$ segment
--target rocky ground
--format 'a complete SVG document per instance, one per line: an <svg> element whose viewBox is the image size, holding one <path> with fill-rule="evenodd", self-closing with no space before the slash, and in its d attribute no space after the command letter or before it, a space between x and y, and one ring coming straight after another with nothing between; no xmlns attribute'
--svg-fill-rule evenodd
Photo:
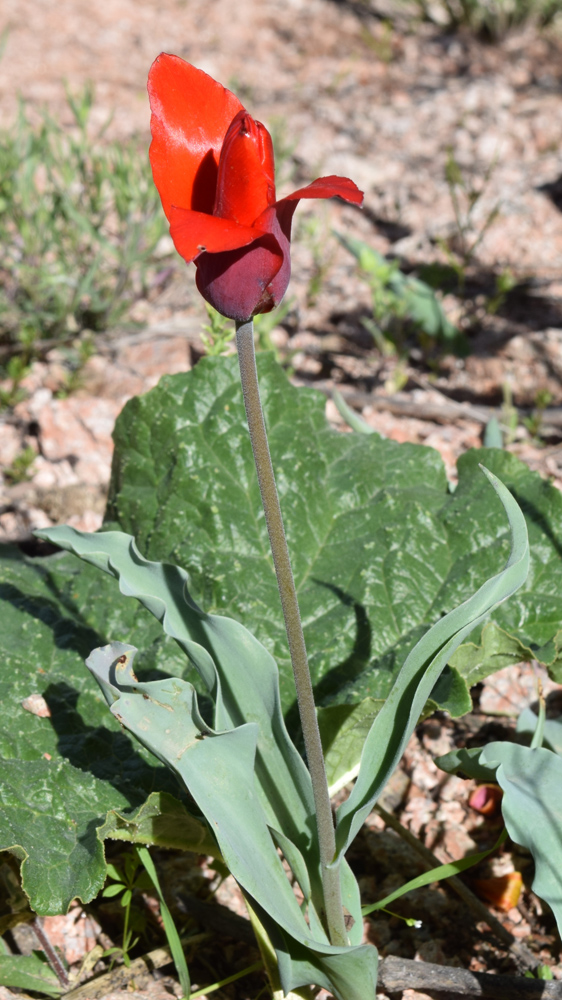
<svg viewBox="0 0 562 1000"><path fill-rule="evenodd" d="M562 487L562 192L561 37L525 28L495 46L419 23L400 8L327 0L185 0L115 0L97 6L73 0L4 0L0 16L8 30L0 70L0 124L13 121L19 94L33 107L45 103L60 117L67 116L64 81L74 88L91 79L95 84L94 125L110 119L107 137L149 136L145 78L152 59L162 50L179 53L236 91L254 116L275 130L282 151L281 193L322 174L346 174L366 190L363 212L334 203L301 205L295 231L289 311L270 339L298 383L315 384L328 394L336 386L372 427L393 438L424 443L440 450L452 479L459 453L479 443L492 413L509 428L508 447ZM193 283L193 271L177 263L127 318L137 323L100 336L74 392L64 395L66 356L56 345L39 356L22 384L24 398L0 416L0 541L29 542L33 528L64 522L91 531L101 524L111 461L113 424L126 399L153 386L162 374L189 369L204 351L200 332L206 317ZM493 727L506 727L535 691L533 670L524 669L491 678L480 693L475 714L455 725L445 718L425 722L412 741L386 806L442 860L456 858L495 839L495 820L470 807L468 785L438 773L430 759L460 739L478 741ZM372 314L371 292L352 257L332 235L333 230L364 240L381 253L396 255L405 271L433 263L462 265L463 279L442 300L449 319L466 333L471 350L465 357L449 356L409 339L397 356L380 353L361 321ZM396 912L422 921L421 929L408 927L396 916L367 921L365 934L386 954L494 972L521 972L521 960L446 888L423 890L394 905ZM352 857L367 899L418 873L415 854L375 813ZM551 920L526 886L517 906L481 886L506 929L561 975L559 943ZM93 943L112 941L113 917L94 907L84 919L81 908L47 925L54 942L76 950L67 958L78 965ZM231 927L224 938L207 929L194 961L199 984L256 960ZM461 194L456 218L445 168L451 151L468 188L479 193L471 213ZM526 861L505 850L496 869L478 873L484 882L525 870ZM181 877L199 897L209 892L214 875L200 862ZM257 974L215 994L240 999L258 997L264 981ZM174 989L167 978L137 983L139 996ZM226 882L215 897L235 911L242 904ZM161 857L162 877L177 878L178 858ZM17 474L17 459L26 447L36 455L24 475ZM499 279L508 274L513 287L501 303L495 301ZM330 398L327 413L336 426L345 426ZM405 990L404 998L421 1000L422 994Z"/></svg>

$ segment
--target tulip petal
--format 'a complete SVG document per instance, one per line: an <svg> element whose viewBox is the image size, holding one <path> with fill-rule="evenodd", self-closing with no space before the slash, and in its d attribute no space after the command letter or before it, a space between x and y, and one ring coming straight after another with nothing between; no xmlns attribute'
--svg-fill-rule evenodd
<svg viewBox="0 0 562 1000"><path fill-rule="evenodd" d="M270 311L279 301L272 292L274 280L286 261L290 271L289 255L284 255L275 237L267 233L249 247L223 253L203 253L196 261L196 281L198 289L205 299L224 316L240 322L246 321L255 314Z"/></svg>
<svg viewBox="0 0 562 1000"><path fill-rule="evenodd" d="M247 112L241 111L233 120L224 139L219 162L216 199L213 214L234 220L243 225L252 225L257 217L267 208L275 203L274 157L271 137L265 126L254 120Z"/></svg>
<svg viewBox="0 0 562 1000"><path fill-rule="evenodd" d="M219 156L224 138L233 119L243 107L237 97L205 73L176 56L163 53L154 62L149 73L148 90L152 114L151 121L152 143L150 149L150 158L155 183L160 195L165 213L169 219L172 205L201 212L212 213L215 197Z"/></svg>
<svg viewBox="0 0 562 1000"><path fill-rule="evenodd" d="M308 185L286 196L282 201L299 200L305 198L325 198L338 197L349 203L361 205L363 201L364 195L353 181L348 178L330 175L315 180Z"/></svg>
<svg viewBox="0 0 562 1000"><path fill-rule="evenodd" d="M172 206L170 213L170 233L177 251L187 262L193 261L203 252L215 253L234 250L246 246L264 235L264 229L241 225L231 220Z"/></svg>

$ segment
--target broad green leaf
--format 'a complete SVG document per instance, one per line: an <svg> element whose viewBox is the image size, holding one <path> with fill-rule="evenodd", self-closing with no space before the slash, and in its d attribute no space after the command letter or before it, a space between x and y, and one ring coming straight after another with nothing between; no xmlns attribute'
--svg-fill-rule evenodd
<svg viewBox="0 0 562 1000"><path fill-rule="evenodd" d="M106 876L102 842L105 836L134 839L125 829L139 819L141 841L187 847L192 835L191 848L197 850L211 840L204 824L188 815L181 786L150 754L131 740L110 716L96 684L84 666L84 657L115 628L126 639L133 633L146 646L140 663L150 676L187 669L185 657L172 640L163 641L160 626L134 602L121 599L116 582L64 555L41 560L26 560L16 549L6 549L0 561L0 599L2 627L0 694L4 712L0 742L0 850L10 850L21 859L23 884L34 910L44 915L64 912L74 897L88 903L102 887ZM51 716L38 715L22 706L32 696L41 696L40 711L49 710ZM178 816L170 807L175 797Z"/></svg>
<svg viewBox="0 0 562 1000"><path fill-rule="evenodd" d="M518 644L549 665L553 677L558 669L557 633L562 631L562 495L508 452L478 448L459 462L459 486L451 495L440 456L430 449L383 440L378 435L340 434L329 428L324 415L325 398L313 391L293 388L270 356L259 355L260 383L318 704L356 704L365 698L384 699L409 652L430 625L474 594L509 553L509 537L501 505L476 467L481 461L513 491L524 507L531 543L531 574L516 598L494 614L492 620ZM204 359L189 373L166 377L147 395L129 402L118 420L108 515L112 523L135 536L140 551L149 559L175 562L187 570L193 598L209 612L229 616L243 623L272 653L280 668L282 702L290 730L298 728L292 675L242 401L236 358ZM497 656L488 665L479 652L478 676L496 669ZM457 711L460 702L435 699L440 706ZM469 641L480 646L480 628ZM463 647L457 654L464 671Z"/></svg>
<svg viewBox="0 0 562 1000"><path fill-rule="evenodd" d="M209 833L207 825L187 811L185 805L168 793L152 792L144 804L136 810L127 814L114 809L108 814L105 822L98 830L98 837L102 840L108 838L137 844L154 845L180 850L193 851L200 854L218 855L217 844Z"/></svg>
<svg viewBox="0 0 562 1000"><path fill-rule="evenodd" d="M508 519L512 537L511 553L503 570L488 579L473 596L438 621L420 640L408 657L385 703L376 717L363 747L358 777L348 799L338 808L336 838L339 857L344 853L361 826L395 767L418 720L425 703L451 655L466 635L487 616L492 609L517 591L526 580L529 568L528 534L524 517L519 507L503 484L487 470L483 469L500 500Z"/></svg>
<svg viewBox="0 0 562 1000"><path fill-rule="evenodd" d="M562 758L548 749L541 748L533 749L508 742L502 743L495 742L484 747L480 758L485 766L496 767L496 780L503 790L502 812L510 838L531 852L535 865L535 875L532 885L533 891L551 906L559 929L562 934L562 797L560 793L562 786Z"/></svg>
<svg viewBox="0 0 562 1000"><path fill-rule="evenodd" d="M493 622L489 622L482 630L479 644L471 642L463 643L460 647L452 656L450 662L469 686L473 686L494 672L521 662L530 661L534 658L531 649L525 645L514 635L510 634Z"/></svg>
<svg viewBox="0 0 562 1000"><path fill-rule="evenodd" d="M332 796L356 776L355 769L349 769L349 761L359 760L362 748L374 718L384 702L368 698L356 705L339 705L318 709L318 721L324 754L328 783Z"/></svg>
<svg viewBox="0 0 562 1000"><path fill-rule="evenodd" d="M63 991L54 972L47 963L46 959L37 952L33 952L30 956L16 955L0 955L0 985L21 990L28 990L53 996L57 996Z"/></svg>

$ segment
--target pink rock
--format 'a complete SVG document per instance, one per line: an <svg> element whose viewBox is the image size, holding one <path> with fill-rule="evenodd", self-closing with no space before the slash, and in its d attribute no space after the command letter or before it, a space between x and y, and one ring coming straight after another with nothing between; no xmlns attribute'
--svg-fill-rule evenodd
<svg viewBox="0 0 562 1000"><path fill-rule="evenodd" d="M39 436L42 453L51 463L67 459L72 462L79 481L91 484L101 484L108 481L113 449L111 434L121 405L113 400L103 399L70 397L62 400L51 399L42 406L37 415L40 431Z"/></svg>
<svg viewBox="0 0 562 1000"><path fill-rule="evenodd" d="M69 965L82 961L84 957L96 944L96 939L101 929L95 920L90 916L86 915L80 906L73 906L66 915L43 917L43 928L52 945L62 950Z"/></svg>
<svg viewBox="0 0 562 1000"><path fill-rule="evenodd" d="M47 718L51 717L51 711L43 696L37 693L33 693L28 697L22 700L21 705L28 712L42 718Z"/></svg>
<svg viewBox="0 0 562 1000"><path fill-rule="evenodd" d="M146 387L155 385L162 375L189 370L191 366L190 361L190 348L186 336L179 336L155 338L127 346L119 353L119 363L137 375L143 376L146 381Z"/></svg>
<svg viewBox="0 0 562 1000"><path fill-rule="evenodd" d="M6 467L11 465L14 460L23 448L23 438L21 433L17 428L10 424L0 424L0 466Z"/></svg>

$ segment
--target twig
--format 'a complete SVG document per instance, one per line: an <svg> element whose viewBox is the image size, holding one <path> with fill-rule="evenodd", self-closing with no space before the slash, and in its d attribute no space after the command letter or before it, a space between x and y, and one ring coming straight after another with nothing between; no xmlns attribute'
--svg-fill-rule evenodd
<svg viewBox="0 0 562 1000"><path fill-rule="evenodd" d="M47 958L49 964L56 975L62 988L68 989L70 982L65 968L61 959L54 948L44 930L40 918L36 916L31 925L38 941Z"/></svg>
<svg viewBox="0 0 562 1000"><path fill-rule="evenodd" d="M347 404L359 409L369 406L378 411L385 411L398 416L413 417L441 423L449 423L459 420L471 420L485 426L494 415L498 420L502 419L502 408L460 402L450 399L442 394L443 402L438 402L431 400L414 400L406 394L385 395L381 393L372 393L351 389L337 384L338 390L344 398ZM542 430L558 434L562 425L562 407L547 407L542 412ZM329 397L335 385L320 380L312 381L299 378L297 384L317 389ZM523 417L533 414L533 409L518 407L518 413Z"/></svg>
<svg viewBox="0 0 562 1000"><path fill-rule="evenodd" d="M529 949L515 938L474 894L458 876L451 876L443 882L449 885L463 900L478 920L485 921L495 935L507 946L523 968L534 968L537 964L537 959ZM440 860L407 829L399 821L399 820L377 803L375 810L381 817L387 826L391 827L422 859L427 870L442 864Z"/></svg>
<svg viewBox="0 0 562 1000"><path fill-rule="evenodd" d="M460 968L439 965L389 956L379 964L379 974L378 987L390 993L412 989L430 993L437 998L445 996L448 1000L453 996L465 997L469 1000L526 1000L562 1000L562 983L520 977L471 972Z"/></svg>

